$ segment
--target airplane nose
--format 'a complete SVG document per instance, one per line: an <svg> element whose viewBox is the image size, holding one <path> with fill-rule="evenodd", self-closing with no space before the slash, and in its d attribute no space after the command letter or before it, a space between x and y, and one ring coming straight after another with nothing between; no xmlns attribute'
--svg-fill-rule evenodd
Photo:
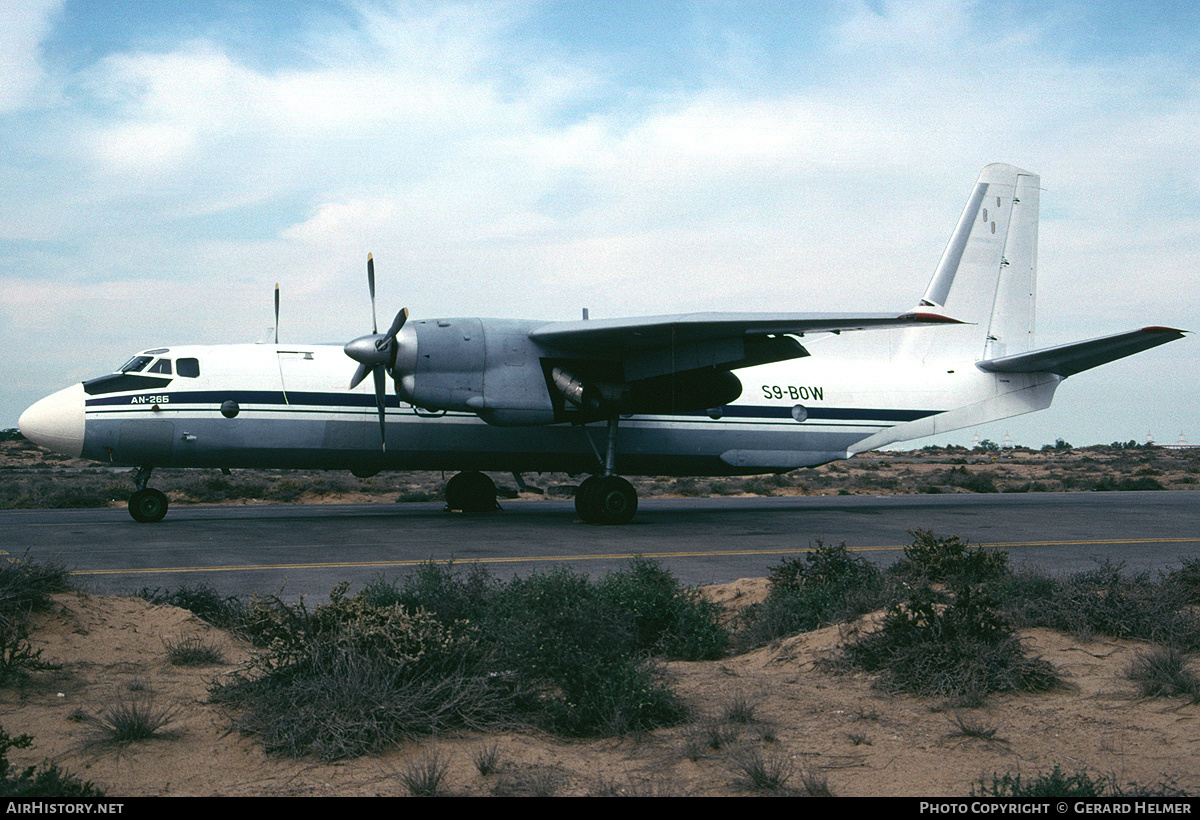
<svg viewBox="0 0 1200 820"><path fill-rule="evenodd" d="M80 382L38 401L23 412L18 421L19 430L26 438L47 449L77 458L82 455L85 426L85 392Z"/></svg>

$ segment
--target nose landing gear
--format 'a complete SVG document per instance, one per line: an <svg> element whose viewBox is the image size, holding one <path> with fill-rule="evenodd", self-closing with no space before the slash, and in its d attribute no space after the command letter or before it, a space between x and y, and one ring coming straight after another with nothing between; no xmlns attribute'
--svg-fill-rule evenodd
<svg viewBox="0 0 1200 820"><path fill-rule="evenodd" d="M131 517L139 523L157 523L164 518L168 510L169 502L165 494L160 491L147 486L153 467L144 466L138 468L134 475L134 482L137 489L129 498L128 507Z"/></svg>

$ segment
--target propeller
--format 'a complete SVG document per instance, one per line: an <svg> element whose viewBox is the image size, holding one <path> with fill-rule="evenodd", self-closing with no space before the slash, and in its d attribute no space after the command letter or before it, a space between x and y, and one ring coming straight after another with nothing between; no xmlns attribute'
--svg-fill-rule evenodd
<svg viewBox="0 0 1200 820"><path fill-rule="evenodd" d="M275 323L274 334L274 341L277 346L279 342L279 336L278 332L279 326L280 298L280 290L279 283L275 283L274 302Z"/></svg>
<svg viewBox="0 0 1200 820"><path fill-rule="evenodd" d="M408 308L404 308L399 311L386 333L380 334L377 326L375 299L375 280L373 258L369 253L367 262L372 314L373 333L357 338L345 345L344 352L359 364L349 386L351 390L359 385L369 373L373 375L380 430L382 449L386 450L385 427L386 376L395 366L398 345L396 337L406 322L409 314Z"/></svg>

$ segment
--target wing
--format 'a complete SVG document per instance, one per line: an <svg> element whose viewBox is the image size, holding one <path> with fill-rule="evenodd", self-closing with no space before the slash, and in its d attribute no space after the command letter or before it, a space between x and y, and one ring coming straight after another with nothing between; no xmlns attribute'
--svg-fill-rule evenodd
<svg viewBox="0 0 1200 820"><path fill-rule="evenodd" d="M901 314L773 313L703 313L552 323L533 329L528 337L550 354L571 359L606 360L623 364L622 378L629 381L708 367L730 369L809 355L799 343L789 337L818 332L839 333L845 331L905 327L933 324L960 324L957 320L932 311L920 309Z"/></svg>

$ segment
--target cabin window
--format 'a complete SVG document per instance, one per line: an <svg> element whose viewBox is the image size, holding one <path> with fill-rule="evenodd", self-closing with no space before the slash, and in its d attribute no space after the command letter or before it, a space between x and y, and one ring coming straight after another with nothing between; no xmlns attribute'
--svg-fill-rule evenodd
<svg viewBox="0 0 1200 820"><path fill-rule="evenodd" d="M194 358L181 358L176 361L177 369L177 374L184 377L197 378L200 374L200 369L198 359Z"/></svg>
<svg viewBox="0 0 1200 820"><path fill-rule="evenodd" d="M157 373L171 376L172 372L171 360L163 358L155 362L146 372L153 373Z"/></svg>

